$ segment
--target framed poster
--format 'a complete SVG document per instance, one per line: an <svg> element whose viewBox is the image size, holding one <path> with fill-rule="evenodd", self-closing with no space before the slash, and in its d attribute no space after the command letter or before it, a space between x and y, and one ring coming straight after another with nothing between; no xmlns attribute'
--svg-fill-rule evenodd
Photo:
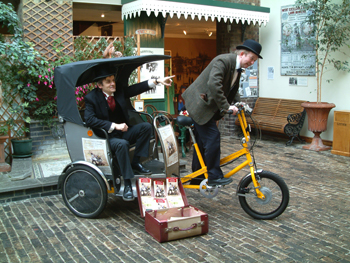
<svg viewBox="0 0 350 263"><path fill-rule="evenodd" d="M315 35L313 29L314 25L310 25L306 20L309 10L302 10L293 5L281 6L281 75L290 75L313 76L315 75L315 49L313 42Z"/></svg>
<svg viewBox="0 0 350 263"><path fill-rule="evenodd" d="M107 153L106 140L98 139L96 139L82 138L82 141L84 156L85 161L96 165L97 166L109 166L109 162L107 157Z"/></svg>
<svg viewBox="0 0 350 263"><path fill-rule="evenodd" d="M164 78L164 60L159 60L161 61L155 61L143 64L140 68L141 74L140 82L145 81L150 79L163 78ZM145 92L141 94L140 98L143 99L164 99L164 86L162 85L158 85L157 84L156 89ZM164 55L164 49L162 48L142 48L141 46L140 51L140 55Z"/></svg>
<svg viewBox="0 0 350 263"><path fill-rule="evenodd" d="M144 108L144 101L142 100L134 100L134 105L133 105L136 111L143 112Z"/></svg>

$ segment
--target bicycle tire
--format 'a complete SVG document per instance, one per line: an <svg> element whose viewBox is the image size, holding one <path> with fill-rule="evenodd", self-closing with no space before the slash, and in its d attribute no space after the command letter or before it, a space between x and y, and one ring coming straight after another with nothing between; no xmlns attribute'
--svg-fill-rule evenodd
<svg viewBox="0 0 350 263"><path fill-rule="evenodd" d="M239 187L239 201L242 208L247 214L256 219L268 220L273 219L277 217L283 213L287 207L289 202L289 191L288 187L282 178L276 174L271 172L266 171L256 172L256 175L260 184L260 190L265 196L264 200L258 198L255 192L254 187L251 176L247 176L247 177L243 179Z"/></svg>
<svg viewBox="0 0 350 263"><path fill-rule="evenodd" d="M62 191L62 197L66 205L71 212L77 216L85 218L96 218L102 212L106 205L108 197L107 189L105 184L103 180L99 174L93 169L87 166L82 165L78 165L68 170L63 178L61 187Z"/></svg>

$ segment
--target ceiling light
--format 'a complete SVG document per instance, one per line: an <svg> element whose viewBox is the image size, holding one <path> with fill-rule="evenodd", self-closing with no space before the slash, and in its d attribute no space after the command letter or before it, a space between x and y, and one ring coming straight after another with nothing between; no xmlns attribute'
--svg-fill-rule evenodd
<svg viewBox="0 0 350 263"><path fill-rule="evenodd" d="M187 35L187 33L184 29L183 31L184 35Z"/></svg>
<svg viewBox="0 0 350 263"><path fill-rule="evenodd" d="M102 13L101 16L103 18L106 16Z"/></svg>
<svg viewBox="0 0 350 263"><path fill-rule="evenodd" d="M209 32L208 35L210 38L212 36L213 32Z"/></svg>

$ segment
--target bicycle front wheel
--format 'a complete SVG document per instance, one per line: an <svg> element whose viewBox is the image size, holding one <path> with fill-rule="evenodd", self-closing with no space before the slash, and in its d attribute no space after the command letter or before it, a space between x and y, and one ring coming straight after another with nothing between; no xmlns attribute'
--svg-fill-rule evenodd
<svg viewBox="0 0 350 263"><path fill-rule="evenodd" d="M260 186L259 190L264 194L265 198L263 199L258 198L255 191L251 176L249 176L243 179L239 187L238 194L239 192L239 201L242 208L245 212L251 216L256 219L263 219L265 220L272 219L282 214L288 205L289 201L289 191L287 186L283 179L279 176L271 172L266 171L262 171L255 174Z"/></svg>

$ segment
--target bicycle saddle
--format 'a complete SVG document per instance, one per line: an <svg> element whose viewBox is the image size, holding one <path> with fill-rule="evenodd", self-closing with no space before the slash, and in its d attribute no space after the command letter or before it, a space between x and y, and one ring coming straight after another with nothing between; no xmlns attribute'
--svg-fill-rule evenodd
<svg viewBox="0 0 350 263"><path fill-rule="evenodd" d="M193 123L193 121L191 117L188 117L186 116L181 115L176 118L176 119L179 125L186 126L191 126Z"/></svg>

